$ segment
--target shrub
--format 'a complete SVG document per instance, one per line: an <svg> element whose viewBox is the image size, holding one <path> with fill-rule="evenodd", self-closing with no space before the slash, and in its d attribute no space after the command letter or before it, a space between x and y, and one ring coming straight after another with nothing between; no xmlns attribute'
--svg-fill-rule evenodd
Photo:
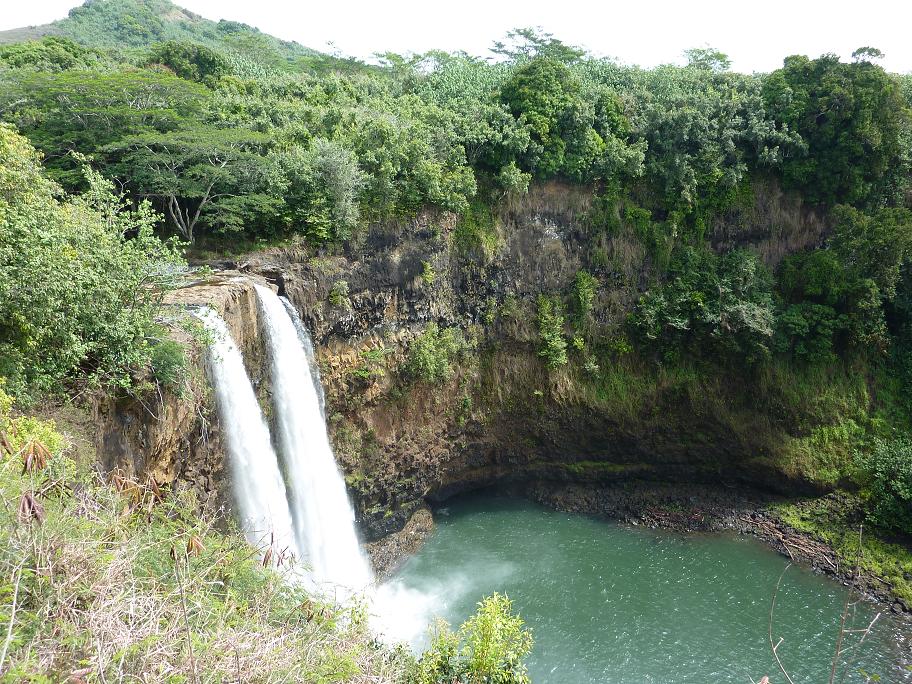
<svg viewBox="0 0 912 684"><path fill-rule="evenodd" d="M869 480L869 518L881 527L912 534L912 438L901 437L890 440L876 439L871 452L859 454L857 461Z"/></svg>
<svg viewBox="0 0 912 684"><path fill-rule="evenodd" d="M412 343L409 348L409 358L407 364L407 371L414 378L431 382L443 380L448 378L453 374L452 364L458 355L468 348L464 335L458 328L448 328L442 329L435 323L431 323Z"/></svg>
<svg viewBox="0 0 912 684"><path fill-rule="evenodd" d="M349 291L349 286L347 281L343 280L337 280L331 287L328 298L329 301L332 306L343 308L350 308Z"/></svg>
<svg viewBox="0 0 912 684"><path fill-rule="evenodd" d="M677 353L689 347L691 352L716 356L720 353L749 362L766 357L773 337L774 313L769 273L753 253L737 250L718 256L705 249L684 248L672 264L670 281L649 291L640 299L630 319L646 342L654 344L667 353Z"/></svg>
<svg viewBox="0 0 912 684"><path fill-rule="evenodd" d="M533 642L531 632L525 628L523 620L512 613L512 602L505 596L496 593L480 602L476 613L464 623L457 634L453 634L444 623L438 623L429 648L422 656L417 668L415 680L418 684L449 684L456 682L502 684L526 684L530 681L523 661L531 650Z"/></svg>
<svg viewBox="0 0 912 684"><path fill-rule="evenodd" d="M183 387L187 371L187 361L183 345L175 340L165 339L155 344L151 351L151 368L155 380L163 386L173 391L178 391Z"/></svg>
<svg viewBox="0 0 912 684"><path fill-rule="evenodd" d="M566 364L568 360L567 353L567 343L564 337L564 318L561 305L558 300L541 295L538 299L538 315L537 319L540 339L539 356L543 358L549 369L555 369Z"/></svg>
<svg viewBox="0 0 912 684"><path fill-rule="evenodd" d="M576 274L572 288L571 297L575 322L579 326L587 319L591 311L595 297L598 285L597 279L585 270L581 270Z"/></svg>
<svg viewBox="0 0 912 684"><path fill-rule="evenodd" d="M429 261L422 261L422 267L421 278L424 283L428 285L432 285L436 279L436 273L432 265Z"/></svg>

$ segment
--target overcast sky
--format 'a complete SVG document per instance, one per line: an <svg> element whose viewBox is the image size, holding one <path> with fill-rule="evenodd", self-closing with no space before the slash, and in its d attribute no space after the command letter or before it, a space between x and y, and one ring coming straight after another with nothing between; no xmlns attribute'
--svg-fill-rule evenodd
<svg viewBox="0 0 912 684"><path fill-rule="evenodd" d="M310 1L302 0L181 0L180 5L211 19L227 18L251 24L268 33L321 50L331 50L329 43L344 54L365 58L376 52L422 52L430 49L461 50L486 57L488 47L511 27L540 26L565 42L581 45L598 55L615 57L624 62L646 66L681 61L681 52L688 47L711 45L730 55L736 71L768 71L779 67L784 56L798 53L813 56L832 51L846 58L859 46L875 46L887 55L882 65L890 71L912 73L912 0L754 0L745 3L738 0L495 0L367 0ZM0 29L45 23L64 16L79 0L0 0Z"/></svg>

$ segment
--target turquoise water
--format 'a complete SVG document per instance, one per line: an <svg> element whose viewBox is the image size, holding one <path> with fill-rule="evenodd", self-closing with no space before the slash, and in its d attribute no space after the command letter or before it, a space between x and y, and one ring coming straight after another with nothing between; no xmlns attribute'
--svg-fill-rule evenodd
<svg viewBox="0 0 912 684"><path fill-rule="evenodd" d="M570 684L662 682L747 683L768 674L773 684L784 682L773 661L767 636L770 600L786 561L758 541L733 535L685 535L626 526L548 510L522 500L481 496L458 500L436 516L438 528L420 552L408 560L391 584L403 595L423 596L430 607L423 619L437 615L457 626L474 611L477 600L495 591L506 593L533 632L535 645L528 663L533 682ZM774 634L784 640L779 652L795 683L827 683L845 590L840 584L793 566L785 575L777 602ZM884 614L868 637L845 682L865 681L858 670L876 673L886 682L912 682L910 625ZM864 602L855 609L855 626L866 626L876 611Z"/></svg>

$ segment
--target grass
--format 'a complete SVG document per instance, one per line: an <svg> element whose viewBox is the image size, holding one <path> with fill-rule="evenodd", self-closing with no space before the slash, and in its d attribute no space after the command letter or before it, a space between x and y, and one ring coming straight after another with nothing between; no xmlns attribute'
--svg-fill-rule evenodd
<svg viewBox="0 0 912 684"><path fill-rule="evenodd" d="M311 597L301 587L285 581L293 562L276 549L252 549L238 532L218 532L214 515L202 514L190 495L160 490L154 482L139 483L115 474L107 484L87 465L74 460L65 441L55 441L52 424L11 417L0 401L0 434L8 436L0 462L0 651L0 670L9 682L83 681L192 682L250 681L399 682L414 660L406 653L380 644L369 631L364 607L343 608ZM36 447L38 437L52 446L46 452Z"/></svg>

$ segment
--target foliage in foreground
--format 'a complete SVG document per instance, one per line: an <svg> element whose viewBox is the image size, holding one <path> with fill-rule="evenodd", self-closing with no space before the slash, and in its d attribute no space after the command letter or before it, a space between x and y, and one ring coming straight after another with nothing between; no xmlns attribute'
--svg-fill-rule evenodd
<svg viewBox="0 0 912 684"><path fill-rule="evenodd" d="M357 603L343 608L316 598L287 579L294 563L278 550L253 549L240 534L217 532L212 512L203 512L188 492L164 492L154 481L138 482L116 471L108 484L89 466L72 459L69 441L51 422L14 414L12 400L0 386L0 623L0 677L15 682L103 681L179 682L264 681L346 682L491 683L524 684L528 681L522 661L531 648L531 636L511 610L510 600L496 594L480 603L478 612L454 636L444 624L438 626L433 647L418 661L403 647L393 648L379 641L369 630L367 609Z"/></svg>
<svg viewBox="0 0 912 684"><path fill-rule="evenodd" d="M88 192L62 200L58 199L59 189L45 175L38 156L27 140L5 125L0 125L0 321L0 376L7 377L11 394L22 395L57 389L60 383L78 376L103 384L130 386L132 371L150 368L154 346L160 336L154 320L164 292L173 285L175 275L183 263L174 242L161 242L152 231L157 219L148 204L140 204L137 210L128 210L126 200L113 192L113 185L92 171L87 171Z"/></svg>
<svg viewBox="0 0 912 684"><path fill-rule="evenodd" d="M496 593L478 603L478 611L454 634L445 623L439 623L434 631L431 645L419 661L414 678L415 684L529 684L529 678L523 661L531 650L533 642L531 632L525 628L523 620L512 613L512 602L505 596Z"/></svg>
<svg viewBox="0 0 912 684"><path fill-rule="evenodd" d="M396 682L411 658L378 643L368 631L365 611L355 607L344 611L316 600L282 578L285 568L262 567L258 551L247 545L241 535L215 532L211 515L201 517L189 496L161 492L153 483L140 483L115 475L110 486L68 456L63 440L51 424L28 418L10 418L8 397L0 391L0 433L6 440L0 464L0 531L0 623L12 626L6 643L0 634L0 671L11 681L56 682L76 677L81 681L227 681Z"/></svg>

